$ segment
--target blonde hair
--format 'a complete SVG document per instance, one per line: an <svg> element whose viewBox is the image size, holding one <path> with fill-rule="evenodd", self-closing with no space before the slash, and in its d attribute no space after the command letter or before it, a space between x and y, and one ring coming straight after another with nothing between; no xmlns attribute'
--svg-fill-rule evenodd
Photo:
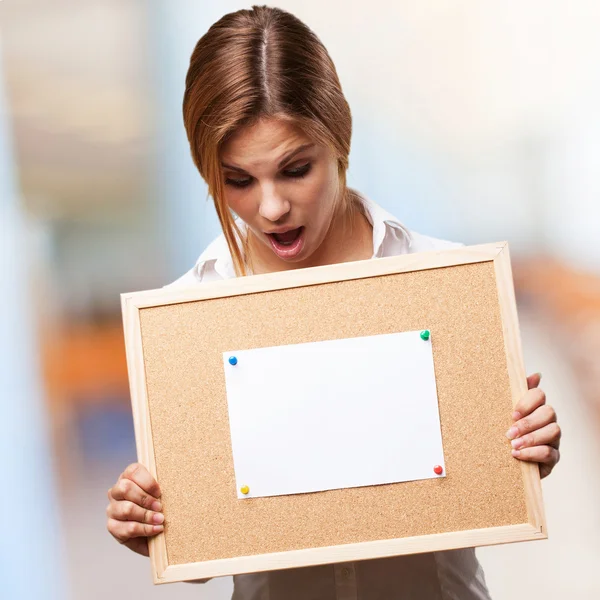
<svg viewBox="0 0 600 600"><path fill-rule="evenodd" d="M237 129L254 124L261 118L272 117L287 119L298 125L316 143L328 146L337 158L341 192L336 201L336 210L352 210L358 196L345 185L352 128L351 112L343 93L335 67L327 51L319 39L301 20L281 9L254 5L250 11L246 9L227 14L217 21L197 43L191 56L183 102L183 119L194 162L208 186L231 254L237 275L246 275L247 239L242 235L224 198L220 152L223 145Z"/></svg>

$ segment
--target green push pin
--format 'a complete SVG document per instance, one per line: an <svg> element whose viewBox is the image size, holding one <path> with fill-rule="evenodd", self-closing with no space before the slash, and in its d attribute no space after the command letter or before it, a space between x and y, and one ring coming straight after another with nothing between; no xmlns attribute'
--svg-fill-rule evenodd
<svg viewBox="0 0 600 600"><path fill-rule="evenodd" d="M421 340L422 338L425 342L426 341L430 338L430 332L429 330L425 330L420 333Z"/></svg>

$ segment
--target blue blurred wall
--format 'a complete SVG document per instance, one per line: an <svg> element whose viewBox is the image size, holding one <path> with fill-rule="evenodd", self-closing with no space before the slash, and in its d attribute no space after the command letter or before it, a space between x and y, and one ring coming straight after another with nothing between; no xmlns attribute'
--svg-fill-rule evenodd
<svg viewBox="0 0 600 600"><path fill-rule="evenodd" d="M0 317L0 471L3 488L0 498L0 513L2 517L2 533L0 545L0 597L10 600L65 600L67 593L64 586L60 528L55 493L52 460L47 428L48 419L42 398L27 278L25 231L18 201L2 75L0 70L0 296L3 302Z"/></svg>

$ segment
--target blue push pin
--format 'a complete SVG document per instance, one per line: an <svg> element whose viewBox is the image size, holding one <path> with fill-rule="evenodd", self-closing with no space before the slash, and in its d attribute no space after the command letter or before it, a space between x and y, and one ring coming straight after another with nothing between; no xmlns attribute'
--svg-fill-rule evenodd
<svg viewBox="0 0 600 600"><path fill-rule="evenodd" d="M236 357L235 356L231 356L230 358L229 356L229 363L233 366L235 366L236 365L238 361Z"/></svg>

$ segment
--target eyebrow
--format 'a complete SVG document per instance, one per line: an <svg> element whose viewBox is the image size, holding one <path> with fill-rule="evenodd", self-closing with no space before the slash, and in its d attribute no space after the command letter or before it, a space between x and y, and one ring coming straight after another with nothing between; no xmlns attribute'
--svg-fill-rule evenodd
<svg viewBox="0 0 600 600"><path fill-rule="evenodd" d="M278 168L280 168L287 162L292 158L301 152L315 146L315 143L306 143L287 153L278 164ZM247 174L247 172L242 168L227 164L222 162L222 166L231 170L242 173Z"/></svg>

